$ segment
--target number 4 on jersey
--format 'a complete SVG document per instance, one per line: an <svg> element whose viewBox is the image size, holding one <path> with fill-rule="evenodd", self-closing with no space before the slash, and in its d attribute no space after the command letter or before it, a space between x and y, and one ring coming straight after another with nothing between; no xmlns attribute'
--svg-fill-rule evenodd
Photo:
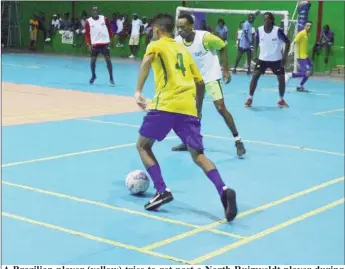
<svg viewBox="0 0 345 269"><path fill-rule="evenodd" d="M183 60L183 54L181 53L177 53L177 62L175 66L177 70L181 70L181 71L184 77L185 75L186 70Z"/></svg>

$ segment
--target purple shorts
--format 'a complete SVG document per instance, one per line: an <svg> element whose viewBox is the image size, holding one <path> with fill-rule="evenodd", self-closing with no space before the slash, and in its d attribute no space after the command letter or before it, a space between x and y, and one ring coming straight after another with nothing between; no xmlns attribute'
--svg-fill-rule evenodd
<svg viewBox="0 0 345 269"><path fill-rule="evenodd" d="M142 125L139 131L140 135L144 137L156 140L161 141L168 135L172 129L176 134L182 141L186 145L195 150L204 150L203 145L201 131L201 126L200 121L197 117L181 114L162 111L154 110L150 110L144 118Z"/></svg>
<svg viewBox="0 0 345 269"><path fill-rule="evenodd" d="M312 63L309 58L305 58L307 59L297 59L298 63L300 67L300 72L304 73L311 70L312 68Z"/></svg>

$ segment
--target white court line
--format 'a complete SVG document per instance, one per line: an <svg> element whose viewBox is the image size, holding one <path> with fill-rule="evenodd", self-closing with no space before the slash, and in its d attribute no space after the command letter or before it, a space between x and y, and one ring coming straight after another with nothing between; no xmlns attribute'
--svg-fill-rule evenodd
<svg viewBox="0 0 345 269"><path fill-rule="evenodd" d="M340 108L340 109L329 110L320 112L314 113L314 115L323 115L336 112L344 111L344 108Z"/></svg>
<svg viewBox="0 0 345 269"><path fill-rule="evenodd" d="M34 163L52 160L69 157L87 154L91 153L107 151L117 149L128 147L131 147L136 145L136 143L127 143L129 144L125 144L96 149L80 151L78 152L69 153L58 155L46 157L35 159L10 163L4 164L1 166L2 168L7 167L25 164ZM177 137L175 136L171 136L166 138L167 139L177 139Z"/></svg>
<svg viewBox="0 0 345 269"><path fill-rule="evenodd" d="M3 63L4 66L18 67L22 68L35 69L39 69L42 68L37 65L27 65L11 64Z"/></svg>
<svg viewBox="0 0 345 269"><path fill-rule="evenodd" d="M243 140L243 142L254 144L258 144L262 145L278 147L294 149L306 151L315 152L333 155L340 156L345 156L345 153L327 151L325 150L314 149L302 146L287 145L283 144L278 144L269 142L252 140ZM98 123L103 124L108 124L120 126L124 126L134 128L140 128L140 126L138 125L127 124L123 123L119 123L110 121L106 121L89 119L77 119L75 120L80 120ZM233 140L233 138L228 137L218 136L210 134L201 134L205 137L206 137L225 140Z"/></svg>
<svg viewBox="0 0 345 269"><path fill-rule="evenodd" d="M328 93L316 92L310 91L305 94L320 96L332 96L332 95ZM274 88L264 88L260 90L263 92L267 92L265 93L272 92L278 92L278 89ZM296 90L292 88L289 88L287 89L286 90L287 93L292 93L297 92Z"/></svg>

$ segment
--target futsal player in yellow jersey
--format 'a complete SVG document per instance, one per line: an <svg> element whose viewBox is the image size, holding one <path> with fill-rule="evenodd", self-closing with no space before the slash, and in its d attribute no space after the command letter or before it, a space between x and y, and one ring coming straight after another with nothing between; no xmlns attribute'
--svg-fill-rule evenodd
<svg viewBox="0 0 345 269"><path fill-rule="evenodd" d="M299 66L299 72L295 72L291 74L293 78L301 77L303 78L300 84L297 88L297 91L303 92L307 92L307 91L304 87L304 85L312 74L312 63L309 58L308 55L309 36L311 31L312 26L312 22L307 22L304 29L297 34L293 42L293 46L295 43L297 46L297 59ZM290 77L287 73L286 78L286 82Z"/></svg>
<svg viewBox="0 0 345 269"><path fill-rule="evenodd" d="M173 37L174 25L174 18L168 14L158 14L152 19L153 37L154 41L148 45L140 70L135 96L137 104L146 109L146 101L142 94L142 89L152 67L154 74L156 92L140 129L140 135L137 144L137 148L142 161L155 186L157 193L144 207L148 210L154 210L173 200L172 192L167 188L162 176L160 167L152 151L152 147L155 141L162 141L172 129L186 145L194 161L205 173L215 186L220 196L224 208L227 221L233 220L237 214L236 195L235 191L225 185L216 167L204 154L199 115L200 115L204 96L205 85L201 76L191 55L183 45L176 42Z"/></svg>

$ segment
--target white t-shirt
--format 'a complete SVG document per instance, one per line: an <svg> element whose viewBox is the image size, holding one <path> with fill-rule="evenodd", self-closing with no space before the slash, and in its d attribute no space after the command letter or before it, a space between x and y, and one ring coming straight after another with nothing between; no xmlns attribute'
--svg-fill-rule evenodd
<svg viewBox="0 0 345 269"><path fill-rule="evenodd" d="M242 36L242 31L243 33L242 29L239 29L237 32L237 40L240 40Z"/></svg>
<svg viewBox="0 0 345 269"><path fill-rule="evenodd" d="M53 18L52 20L52 24L51 22L52 26L53 26L58 29L60 29L60 20L58 19L54 20Z"/></svg>
<svg viewBox="0 0 345 269"><path fill-rule="evenodd" d="M273 29L270 33L266 33L264 29L264 25L258 28L258 30L259 45L260 49L259 60L264 61L277 61L282 59L281 49L282 47L282 43L278 35L278 33L279 27L273 25Z"/></svg>
<svg viewBox="0 0 345 269"><path fill-rule="evenodd" d="M183 40L180 35L175 38L176 41L183 44L191 54L200 72L205 83L216 81L222 78L221 66L216 51L206 50L203 44L204 35L210 32L205 31L195 30L195 36L194 40L192 44L188 46L185 45Z"/></svg>
<svg viewBox="0 0 345 269"><path fill-rule="evenodd" d="M141 20L139 19L135 20L132 20L132 25L131 36L136 36L140 35L140 28L143 24Z"/></svg>
<svg viewBox="0 0 345 269"><path fill-rule="evenodd" d="M117 34L121 32L123 30L124 18L122 19L117 19L116 22L117 28L117 32L116 32Z"/></svg>
<svg viewBox="0 0 345 269"><path fill-rule="evenodd" d="M88 21L90 28L90 40L92 45L102 45L109 44L110 42L110 38L107 26L105 17L103 15L99 15L99 16L98 20L94 20L91 16L88 20Z"/></svg>
<svg viewBox="0 0 345 269"><path fill-rule="evenodd" d="M80 21L82 29L85 29L86 20L85 19L81 19L81 21Z"/></svg>

